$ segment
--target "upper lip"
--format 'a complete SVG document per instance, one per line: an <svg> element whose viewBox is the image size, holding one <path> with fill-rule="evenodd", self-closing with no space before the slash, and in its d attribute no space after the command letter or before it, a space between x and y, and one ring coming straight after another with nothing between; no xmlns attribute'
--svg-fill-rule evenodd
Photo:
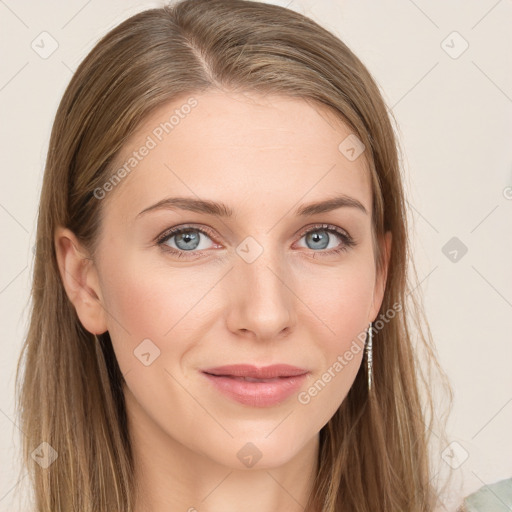
<svg viewBox="0 0 512 512"><path fill-rule="evenodd" d="M309 372L309 370L286 364L277 364L264 367L258 367L248 364L238 364L234 365L228 365L203 369L202 372L214 375L221 376L244 377L266 379L280 377L287 377L303 375Z"/></svg>

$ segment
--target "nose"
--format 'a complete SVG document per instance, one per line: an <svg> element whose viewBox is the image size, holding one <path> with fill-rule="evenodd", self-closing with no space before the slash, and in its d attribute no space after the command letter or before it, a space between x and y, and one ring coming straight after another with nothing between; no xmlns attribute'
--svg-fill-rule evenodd
<svg viewBox="0 0 512 512"><path fill-rule="evenodd" d="M227 327L235 334L262 340L272 340L287 335L293 330L296 320L295 301L291 279L291 273L287 271L278 253L267 248L255 261L249 263L241 258L236 261L233 269L229 274L227 292L229 296L227 303L228 310L227 317Z"/></svg>

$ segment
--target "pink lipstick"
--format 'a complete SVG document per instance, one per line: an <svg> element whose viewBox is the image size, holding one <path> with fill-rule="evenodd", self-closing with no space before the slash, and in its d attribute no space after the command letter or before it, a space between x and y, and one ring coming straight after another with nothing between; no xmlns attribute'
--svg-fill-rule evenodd
<svg viewBox="0 0 512 512"><path fill-rule="evenodd" d="M217 390L234 400L245 405L256 407L269 407L282 403L302 386L309 370L285 364L279 364L263 367L258 367L246 364L237 364L204 369L202 372L214 386Z"/></svg>

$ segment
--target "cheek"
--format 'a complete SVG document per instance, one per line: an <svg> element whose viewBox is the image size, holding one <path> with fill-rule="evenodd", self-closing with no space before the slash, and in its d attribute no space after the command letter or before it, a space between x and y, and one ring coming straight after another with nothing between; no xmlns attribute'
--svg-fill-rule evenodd
<svg viewBox="0 0 512 512"><path fill-rule="evenodd" d="M142 342L149 339L167 357L174 355L167 353L174 348L184 350L182 344L168 343L187 323L189 313L200 296L202 287L192 286L189 279L184 279L178 272L170 275L168 270L155 268L126 257L124 260L106 261L103 268L102 290L104 305L107 315L108 328L120 366L123 371L131 368L135 363L140 364L134 357L134 353Z"/></svg>
<svg viewBox="0 0 512 512"><path fill-rule="evenodd" d="M334 271L323 275L312 276L301 290L306 302L324 325L323 336L329 347L336 349L340 349L362 330L368 328L369 318L374 292L375 271L371 262L359 261L355 261L342 265Z"/></svg>
<svg viewBox="0 0 512 512"><path fill-rule="evenodd" d="M312 340L316 340L318 350L322 355L322 364L311 383L315 389L310 388L309 399L321 393L317 405L321 402L326 408L326 418L335 411L348 392L359 370L364 354L364 349L373 295L375 274L370 259L367 263L359 262L342 266L330 275L330 279L317 279L315 287L308 286L309 290L304 301L309 305L319 319L310 335ZM307 402L309 396L305 396L303 404Z"/></svg>

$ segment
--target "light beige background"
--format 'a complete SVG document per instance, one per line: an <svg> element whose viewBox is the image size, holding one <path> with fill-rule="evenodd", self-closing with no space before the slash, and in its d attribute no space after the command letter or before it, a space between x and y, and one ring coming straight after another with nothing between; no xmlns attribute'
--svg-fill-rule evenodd
<svg viewBox="0 0 512 512"><path fill-rule="evenodd" d="M454 482L442 510L453 510L460 497L484 485L512 476L512 130L512 0L463 2L394 0L380 2L330 0L285 0L276 2L310 16L342 38L364 62L375 77L398 122L407 176L419 278L439 356L451 379L455 392L455 404L448 428L450 447L434 454L446 468L453 467ZM1 144L0 209L1 258L0 271L1 352L0 365L0 511L15 511L13 489L17 476L20 432L14 412L14 372L26 327L37 205L51 125L59 101L76 67L99 38L123 20L141 10L162 5L158 2L108 0L34 1L0 0L0 30L2 63L0 71ZM468 248L462 255L461 243ZM51 55L52 45L59 44Z"/></svg>

